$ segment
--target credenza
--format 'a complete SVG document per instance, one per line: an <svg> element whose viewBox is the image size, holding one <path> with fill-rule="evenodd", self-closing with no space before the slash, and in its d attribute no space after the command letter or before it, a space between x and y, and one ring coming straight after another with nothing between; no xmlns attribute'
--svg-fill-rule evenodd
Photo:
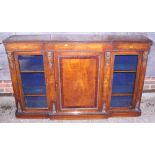
<svg viewBox="0 0 155 155"><path fill-rule="evenodd" d="M65 33L61 34L41 35L17 35L9 37L3 41L7 53L14 93L17 108L16 113L16 118L39 118L62 119L100 119L112 117L139 116L141 115L140 105L146 69L148 56L152 41L144 36L103 35L91 34L72 34Z"/></svg>

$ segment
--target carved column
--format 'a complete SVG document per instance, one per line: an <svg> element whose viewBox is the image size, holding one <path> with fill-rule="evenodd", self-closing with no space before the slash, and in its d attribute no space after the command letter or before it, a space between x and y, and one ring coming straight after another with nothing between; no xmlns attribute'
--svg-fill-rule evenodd
<svg viewBox="0 0 155 155"><path fill-rule="evenodd" d="M7 54L10 68L10 72L12 81L13 90L15 95L14 94L16 107L17 108L17 112L22 109L21 108L19 105L20 105L20 102L19 102L17 94L18 94L18 92L17 88L18 90L17 86L18 88L17 83L16 74L15 67L15 63L14 56L13 52L8 52Z"/></svg>
<svg viewBox="0 0 155 155"><path fill-rule="evenodd" d="M55 113L56 113L56 103L53 103L53 107L52 112Z"/></svg>
<svg viewBox="0 0 155 155"><path fill-rule="evenodd" d="M105 61L104 72L104 76L103 91L103 107L102 112L106 112L107 110L107 108L109 100L109 95L108 93L110 88L109 85L111 81L110 82L111 68L111 52L105 52Z"/></svg>
<svg viewBox="0 0 155 155"><path fill-rule="evenodd" d="M48 54L48 60L50 68L51 70L53 63L53 52L47 52Z"/></svg>
<svg viewBox="0 0 155 155"><path fill-rule="evenodd" d="M146 51L145 51L142 56L142 64L140 74L139 83L138 92L137 90L138 94L137 92L137 97L135 109L136 111L140 111L140 105L141 99L143 88L144 81L145 79L145 74L147 65L148 53L150 52Z"/></svg>
<svg viewBox="0 0 155 155"><path fill-rule="evenodd" d="M52 107L52 113L56 113L56 104L55 101L56 103L55 98L55 91L56 93L55 89L56 83L55 84L54 73L54 66L53 68L54 64L53 66L54 61L53 63L54 59L54 55L53 51L49 51L47 52L49 67L48 71L49 73L49 77L48 75L49 81L49 88L51 92L49 98L51 99L50 102L50 110Z"/></svg>
<svg viewBox="0 0 155 155"><path fill-rule="evenodd" d="M10 52L8 54L7 52L9 63L10 69L13 70L14 68L14 63L13 65L14 60L13 62L14 59L13 54L14 53Z"/></svg>

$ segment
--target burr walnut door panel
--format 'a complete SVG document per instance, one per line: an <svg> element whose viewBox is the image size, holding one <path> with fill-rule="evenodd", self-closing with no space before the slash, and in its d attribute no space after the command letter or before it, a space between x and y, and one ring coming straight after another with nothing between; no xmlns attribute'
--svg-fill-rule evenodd
<svg viewBox="0 0 155 155"><path fill-rule="evenodd" d="M101 111L101 106L102 108L101 101L102 90L101 85L102 87L101 81L103 75L102 71L103 65L103 54L100 52L85 52L80 51L76 52L56 52L54 58L55 56L56 67L55 65L56 74L57 102L57 111L74 111L72 112L85 111L92 112L97 111Z"/></svg>

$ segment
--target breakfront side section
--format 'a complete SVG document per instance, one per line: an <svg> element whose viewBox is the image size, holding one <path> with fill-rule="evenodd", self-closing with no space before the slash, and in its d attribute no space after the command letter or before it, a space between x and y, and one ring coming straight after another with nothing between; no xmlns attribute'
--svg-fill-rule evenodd
<svg viewBox="0 0 155 155"><path fill-rule="evenodd" d="M74 50L70 51L55 51L54 57L55 65L56 86L57 96L57 101L56 108L57 112L91 112L101 112L103 107L102 106L102 90L103 72L104 54L100 51L87 51L81 50L77 51Z"/></svg>
<svg viewBox="0 0 155 155"><path fill-rule="evenodd" d="M16 71L15 60L14 53L10 50L8 50L7 53L8 60L9 64L10 72L12 82L13 92L15 98L16 108L17 108L16 110L17 112L20 108L21 110L22 105L21 105L19 92L18 83L17 75Z"/></svg>
<svg viewBox="0 0 155 155"><path fill-rule="evenodd" d="M16 46L11 45L8 47L12 48L12 53L14 57L14 65L15 71L13 77L15 76L17 81L15 82L17 83L16 87L18 88L18 92L15 92L15 96L18 96L20 105L23 112L40 112L49 111L50 106L49 101L48 92L47 94L48 88L47 86L48 84L47 70L46 67L47 67L46 60L47 59L45 54L44 53L43 45L40 45L30 46L29 43L21 44L16 43Z"/></svg>
<svg viewBox="0 0 155 155"><path fill-rule="evenodd" d="M112 63L111 78L111 85L110 89L111 93L110 92L108 108L111 111L121 111L125 110L130 111L138 111L140 114L140 101L142 93L144 80L145 76L146 66L148 54L149 48L148 50L148 45L144 46L143 44L139 44L134 46L131 46L129 42L128 46L122 46L120 47L122 48L113 50L111 54Z"/></svg>
<svg viewBox="0 0 155 155"><path fill-rule="evenodd" d="M138 70L140 70L140 58L141 54L137 52L133 51L134 52L113 52L112 55L113 63L112 80L111 82L112 86L110 104L110 108L114 110L121 109L130 108L128 109L133 108L134 102L133 104L134 100L133 100L136 96L136 86L138 86L138 78L139 74Z"/></svg>

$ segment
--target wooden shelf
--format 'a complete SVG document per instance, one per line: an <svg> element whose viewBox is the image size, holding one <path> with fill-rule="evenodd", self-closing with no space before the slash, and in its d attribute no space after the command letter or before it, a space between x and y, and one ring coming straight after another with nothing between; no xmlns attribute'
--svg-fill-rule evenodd
<svg viewBox="0 0 155 155"><path fill-rule="evenodd" d="M126 93L122 93L120 94L112 94L112 96L133 96L133 94L132 93L128 93L124 94Z"/></svg>
<svg viewBox="0 0 155 155"><path fill-rule="evenodd" d="M22 73L44 73L44 71L30 71L26 70L28 71L19 71Z"/></svg>
<svg viewBox="0 0 155 155"><path fill-rule="evenodd" d="M126 71L128 70L121 70L123 71L119 70L115 70L112 72L117 73L117 72L120 73L124 73L122 72L127 73L136 73L136 71L130 71L132 70Z"/></svg>
<svg viewBox="0 0 155 155"><path fill-rule="evenodd" d="M24 94L24 96L46 96L46 94Z"/></svg>

